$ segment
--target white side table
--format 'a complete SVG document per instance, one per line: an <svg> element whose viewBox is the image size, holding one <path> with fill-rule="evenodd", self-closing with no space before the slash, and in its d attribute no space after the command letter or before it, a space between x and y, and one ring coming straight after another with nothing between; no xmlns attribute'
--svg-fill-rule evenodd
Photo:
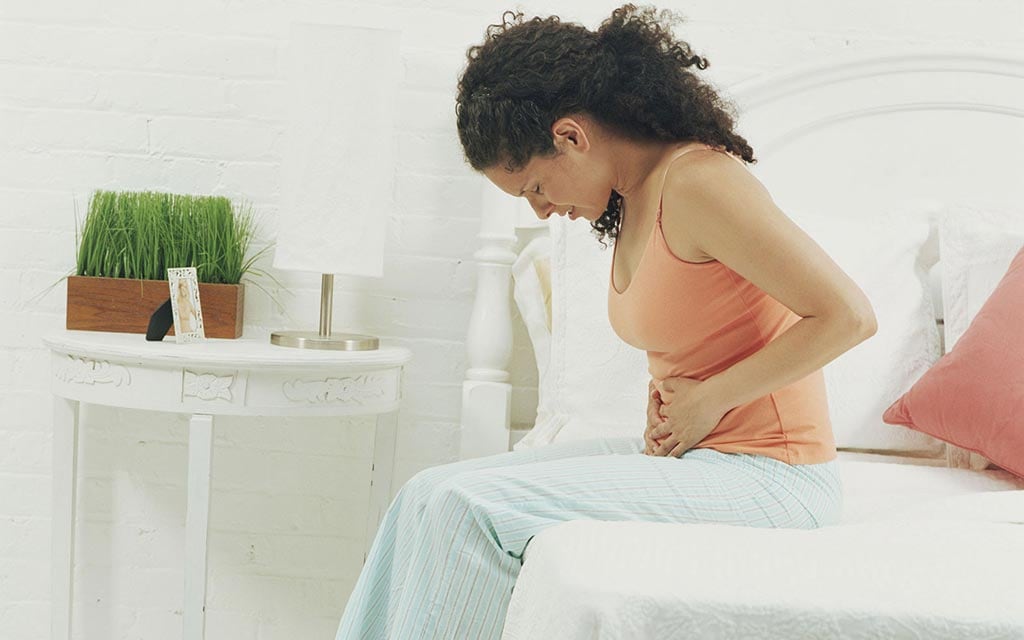
<svg viewBox="0 0 1024 640"><path fill-rule="evenodd" d="M178 345L170 337L164 342L146 342L142 334L66 331L43 339L51 351L51 380L54 397L54 438L51 638L63 640L70 638L73 575L79 403L83 402L129 408L191 414L189 425L183 638L201 640L204 636L208 528L214 416L221 415L281 416L337 416L377 414L365 558L390 499L402 368L412 358L409 349L384 345L374 351L328 351L288 348L253 339L218 340Z"/></svg>

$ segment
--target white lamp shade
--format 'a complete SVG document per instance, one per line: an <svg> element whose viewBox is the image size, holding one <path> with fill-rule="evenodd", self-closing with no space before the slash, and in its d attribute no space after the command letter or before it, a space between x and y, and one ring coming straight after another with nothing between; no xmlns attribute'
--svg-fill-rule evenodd
<svg viewBox="0 0 1024 640"><path fill-rule="evenodd" d="M398 86L401 76L399 31L342 26L297 23L290 26L286 91L288 105L282 164L282 200L273 266L282 269L378 277L383 276L383 253L388 215L393 207L394 164L393 135Z"/></svg>

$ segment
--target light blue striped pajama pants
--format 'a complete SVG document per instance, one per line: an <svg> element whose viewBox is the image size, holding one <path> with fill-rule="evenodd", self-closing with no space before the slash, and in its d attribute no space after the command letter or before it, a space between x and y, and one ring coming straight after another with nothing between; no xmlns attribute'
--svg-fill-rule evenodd
<svg viewBox="0 0 1024 640"><path fill-rule="evenodd" d="M688 523L708 522L760 527L814 528L839 522L841 507L841 486L836 461L813 465L790 465L765 456L721 453L711 449L691 449L678 458L643 455L643 436L574 441L455 462L424 469L403 485L388 508L340 622L336 640L369 640L498 639L527 544L534 534L567 520L631 520Z"/></svg>

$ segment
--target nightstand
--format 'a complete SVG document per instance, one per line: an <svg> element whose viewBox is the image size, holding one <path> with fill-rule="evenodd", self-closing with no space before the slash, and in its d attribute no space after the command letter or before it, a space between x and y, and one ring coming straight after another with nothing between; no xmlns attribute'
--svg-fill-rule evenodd
<svg viewBox="0 0 1024 640"><path fill-rule="evenodd" d="M58 640L70 639L74 554L79 403L189 414L183 638L199 640L204 636L209 508L214 419L217 415L279 416L322 416L377 415L364 561L380 521L389 504L403 366L412 359L407 348L383 345L372 351L325 351L274 346L267 339L210 340L196 343L148 342L139 334L68 331L46 337L43 342L51 351L51 385L54 396L52 586L51 638Z"/></svg>

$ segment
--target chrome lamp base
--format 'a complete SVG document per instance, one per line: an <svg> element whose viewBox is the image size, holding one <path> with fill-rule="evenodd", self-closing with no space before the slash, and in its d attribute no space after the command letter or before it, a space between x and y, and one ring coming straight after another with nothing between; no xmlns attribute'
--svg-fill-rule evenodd
<svg viewBox="0 0 1024 640"><path fill-rule="evenodd" d="M379 348L379 340L376 336L346 333L332 333L331 325L333 302L333 274L322 274L321 301L321 310L319 332L307 331L276 331L271 334L270 340L272 344L285 347L315 349L338 350L375 350Z"/></svg>
<svg viewBox="0 0 1024 640"><path fill-rule="evenodd" d="M379 339L373 336L343 333L322 336L318 332L310 331L276 331L271 334L271 343L276 345L297 348L339 350L374 350L379 348Z"/></svg>

